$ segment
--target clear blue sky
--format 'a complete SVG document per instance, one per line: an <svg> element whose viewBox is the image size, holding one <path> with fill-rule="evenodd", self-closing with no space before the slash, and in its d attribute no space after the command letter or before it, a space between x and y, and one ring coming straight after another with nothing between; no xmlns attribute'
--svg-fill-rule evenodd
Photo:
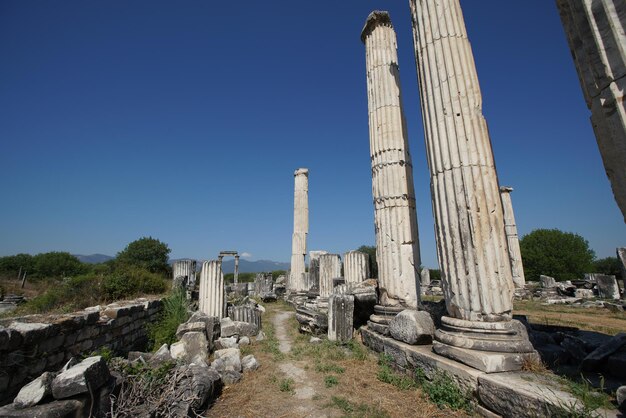
<svg viewBox="0 0 626 418"><path fill-rule="evenodd" d="M310 248L340 253L374 241L368 133L364 47L358 37L366 17L374 9L388 9L397 30L402 83L412 151L423 264L436 267L433 222L415 68L408 1L241 1L237 2L181 1L55 1L5 0L0 3L0 182L3 198L0 207L0 255L58 250L84 254L101 253L113 255L134 239L150 235L169 244L173 257L214 258L222 248L249 253L253 259L289 260L293 217L293 171L300 166L310 168ZM512 197L521 236L537 228L556 228L584 235L599 257L614 255L616 246L626 245L626 228L610 190L554 1L462 0L477 67L501 185L515 187Z"/></svg>

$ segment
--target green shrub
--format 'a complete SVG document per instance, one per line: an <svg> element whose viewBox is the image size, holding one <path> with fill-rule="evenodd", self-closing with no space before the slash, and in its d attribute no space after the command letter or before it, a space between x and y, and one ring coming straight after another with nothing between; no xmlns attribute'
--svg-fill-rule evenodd
<svg viewBox="0 0 626 418"><path fill-rule="evenodd" d="M34 272L33 276L40 277L62 277L73 276L87 272L87 267L74 256L66 252L49 252L38 254L33 257L34 267Z"/></svg>
<svg viewBox="0 0 626 418"><path fill-rule="evenodd" d="M163 300L163 311L159 320L153 324L148 326L148 333L153 349L157 349L164 344L170 344L176 341L176 332L179 325L187 321L190 315L188 310L189 308L189 303L187 299L185 290L181 288L175 288L168 297Z"/></svg>
<svg viewBox="0 0 626 418"><path fill-rule="evenodd" d="M293 392L294 390L294 380L290 378L285 378L287 379L282 379L279 385L280 391L283 392Z"/></svg>
<svg viewBox="0 0 626 418"><path fill-rule="evenodd" d="M325 381L325 386L326 388L330 388L339 384L338 380L335 376L327 375L329 376L325 376L324 383Z"/></svg>
<svg viewBox="0 0 626 418"><path fill-rule="evenodd" d="M417 388L418 384L413 379L395 372L391 367L392 358L387 354L382 353L379 358L379 363L378 361L379 369L377 376L378 380L393 385L402 390L407 390Z"/></svg>
<svg viewBox="0 0 626 418"><path fill-rule="evenodd" d="M168 287L168 283L162 275L150 272L141 268L125 266L118 269L111 274L104 277L102 284L103 297L108 300L115 300L127 298L142 294L159 294L165 292Z"/></svg>

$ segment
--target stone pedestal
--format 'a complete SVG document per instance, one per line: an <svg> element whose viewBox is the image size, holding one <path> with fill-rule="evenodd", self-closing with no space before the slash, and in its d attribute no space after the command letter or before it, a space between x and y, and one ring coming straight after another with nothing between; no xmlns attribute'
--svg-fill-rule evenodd
<svg viewBox="0 0 626 418"><path fill-rule="evenodd" d="M500 187L500 194L503 208L506 238L507 238L509 258L511 263L512 277L515 288L522 289L525 285L525 279L518 235L514 213L510 194L514 189L510 187Z"/></svg>
<svg viewBox="0 0 626 418"><path fill-rule="evenodd" d="M591 121L607 175L611 184L614 196L626 221L626 104L624 94L626 90L626 36L624 30L626 26L626 3L622 0L556 0L580 81L586 103L591 112Z"/></svg>
<svg viewBox="0 0 626 418"><path fill-rule="evenodd" d="M365 43L372 180L373 201L375 212L375 224L380 304L417 309L419 295L418 270L420 263L418 233L411 157L409 153L407 127L402 106L396 36L388 12L374 11L368 16L360 38Z"/></svg>
<svg viewBox="0 0 626 418"><path fill-rule="evenodd" d="M353 331L354 295L344 294L332 294L329 299L328 320L328 339L331 341L336 341L344 343L349 341L352 339Z"/></svg>
<svg viewBox="0 0 626 418"><path fill-rule="evenodd" d="M297 293L307 291L304 276L305 270L305 259L307 250L306 243L309 225L308 216L308 169L304 168L300 168L294 172L295 181L294 194L294 230L292 238L292 251L290 273L288 283L288 290Z"/></svg>
<svg viewBox="0 0 626 418"><path fill-rule="evenodd" d="M199 299L199 311L209 316L221 318L225 317L224 279L220 261L213 260L203 263L200 280Z"/></svg>
<svg viewBox="0 0 626 418"><path fill-rule="evenodd" d="M434 346L436 352L485 371L494 371L487 359L496 354L502 359L498 371L519 369L522 363L517 361L522 353L534 354L526 334L512 320L512 298L514 289L499 188L487 125L482 113L482 99L471 48L466 32L459 0L410 0L426 145L430 172L438 256L442 275L442 285L449 317L442 318L443 327L435 335L437 342ZM459 350L471 350L472 356L486 359L483 363L459 354Z"/></svg>
<svg viewBox="0 0 626 418"><path fill-rule="evenodd" d="M369 278L370 273L369 270L369 258L368 254L357 251L351 251L344 254L343 262L345 283L349 285L352 284L358 284Z"/></svg>
<svg viewBox="0 0 626 418"><path fill-rule="evenodd" d="M598 298L620 300L620 293L618 284L616 279L614 275L595 274L596 283L598 292Z"/></svg>

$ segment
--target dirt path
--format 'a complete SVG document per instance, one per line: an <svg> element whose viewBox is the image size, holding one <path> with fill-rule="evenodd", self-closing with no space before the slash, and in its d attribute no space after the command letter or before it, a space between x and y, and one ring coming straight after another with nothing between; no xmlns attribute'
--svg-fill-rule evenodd
<svg viewBox="0 0 626 418"><path fill-rule="evenodd" d="M216 403L206 412L205 417L291 417L297 418L378 417L448 417L465 415L451 411L442 411L426 400L418 389L402 390L377 379L377 358L358 342L349 346L340 346L326 341L315 344L309 342L310 336L298 334L294 310L284 303L267 304L263 320L266 339L244 348L242 354L253 354L260 363L260 368L253 372L246 373L241 381L224 389Z"/></svg>

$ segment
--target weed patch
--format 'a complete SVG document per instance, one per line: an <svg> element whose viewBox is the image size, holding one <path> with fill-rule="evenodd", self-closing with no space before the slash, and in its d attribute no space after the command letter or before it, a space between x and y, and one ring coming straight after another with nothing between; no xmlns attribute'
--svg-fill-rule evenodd
<svg viewBox="0 0 626 418"><path fill-rule="evenodd" d="M333 396L329 406L337 408L343 412L345 417L350 418L356 417L363 418L388 418L389 416L386 412L376 407L365 404L364 403L358 404L353 403L342 397Z"/></svg>
<svg viewBox="0 0 626 418"><path fill-rule="evenodd" d="M577 382L564 378L560 378L561 382L567 390L575 396L579 402L569 403L564 403L558 406L560 410L557 414L558 417L600 417L600 415L594 411L600 408L611 409L615 409L609 396L603 392L604 382L603 377L601 380L601 389L594 388L590 382L585 377L581 375L581 380Z"/></svg>
<svg viewBox="0 0 626 418"><path fill-rule="evenodd" d="M335 386L339 384L339 383L338 379L334 376L328 375L330 376L325 376L324 382L326 388L330 388Z"/></svg>
<svg viewBox="0 0 626 418"><path fill-rule="evenodd" d="M293 393L294 391L294 383L293 379L289 378L287 378L281 380L279 386L280 391L283 392L288 392Z"/></svg>
<svg viewBox="0 0 626 418"><path fill-rule="evenodd" d="M181 288L172 289L171 295L163 300L163 311L159 320L152 324L148 325L148 333L151 345L155 350L164 344L170 344L176 341L176 333L178 326L186 321L190 316L188 311L189 303L186 298L185 290Z"/></svg>
<svg viewBox="0 0 626 418"><path fill-rule="evenodd" d="M392 359L389 355L382 353L381 354L378 361L379 369L377 376L378 380L385 383L391 384L401 390L408 390L417 388L418 384L412 379L396 372L392 369L391 364Z"/></svg>
<svg viewBox="0 0 626 418"><path fill-rule="evenodd" d="M439 371L434 374L432 381L428 381L422 369L418 368L415 371L416 380L430 400L440 408L447 407L454 410L464 410L471 413L473 409L471 400L472 398L471 393L463 392L447 373Z"/></svg>

